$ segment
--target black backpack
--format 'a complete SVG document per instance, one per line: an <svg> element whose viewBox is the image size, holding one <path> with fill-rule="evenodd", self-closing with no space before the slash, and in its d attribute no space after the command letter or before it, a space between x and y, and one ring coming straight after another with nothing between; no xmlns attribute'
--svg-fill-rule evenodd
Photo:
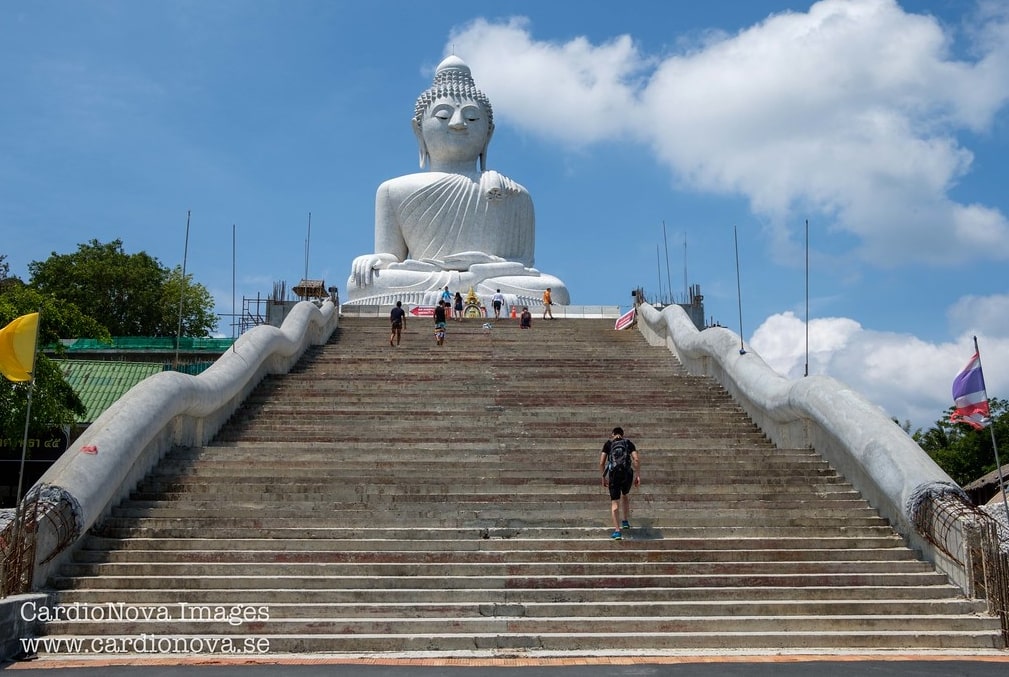
<svg viewBox="0 0 1009 677"><path fill-rule="evenodd" d="M607 475L611 477L622 477L632 469L631 459L631 449L629 440L622 438L611 441L610 446L607 467Z"/></svg>

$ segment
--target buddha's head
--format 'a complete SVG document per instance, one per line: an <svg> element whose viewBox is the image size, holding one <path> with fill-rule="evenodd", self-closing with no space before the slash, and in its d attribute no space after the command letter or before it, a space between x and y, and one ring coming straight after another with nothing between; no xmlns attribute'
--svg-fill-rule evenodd
<svg viewBox="0 0 1009 677"><path fill-rule="evenodd" d="M472 162L479 159L481 172L486 169L487 150L494 128L492 107L486 95L476 88L469 68L459 57L449 56L440 63L436 70L432 86L417 98L412 125L419 144L421 169L425 167L432 159L438 162L453 163Z"/></svg>

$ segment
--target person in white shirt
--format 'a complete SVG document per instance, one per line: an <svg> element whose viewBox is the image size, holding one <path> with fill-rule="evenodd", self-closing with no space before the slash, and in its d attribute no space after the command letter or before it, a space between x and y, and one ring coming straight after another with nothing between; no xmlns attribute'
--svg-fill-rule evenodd
<svg viewBox="0 0 1009 677"><path fill-rule="evenodd" d="M505 301L504 296L498 288L496 292L492 297L492 301L495 319L499 319Z"/></svg>

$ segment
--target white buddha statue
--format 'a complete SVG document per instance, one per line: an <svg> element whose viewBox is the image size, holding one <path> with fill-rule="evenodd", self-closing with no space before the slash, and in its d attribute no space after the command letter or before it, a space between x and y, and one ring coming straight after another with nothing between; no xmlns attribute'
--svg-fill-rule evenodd
<svg viewBox="0 0 1009 677"><path fill-rule="evenodd" d="M532 200L525 188L498 172L486 170L487 149L494 129L492 108L485 94L476 89L469 67L459 58L451 55L438 65L432 87L420 95L416 103L413 128L419 143L421 168L430 165L430 171L401 176L381 183L376 196L375 253L355 257L348 285L349 304L383 305L397 302L433 305L444 287L465 292L470 289L488 299L499 289L513 305L538 305L544 290L550 287L554 303L569 304L569 295L563 281L533 269L535 222Z"/></svg>

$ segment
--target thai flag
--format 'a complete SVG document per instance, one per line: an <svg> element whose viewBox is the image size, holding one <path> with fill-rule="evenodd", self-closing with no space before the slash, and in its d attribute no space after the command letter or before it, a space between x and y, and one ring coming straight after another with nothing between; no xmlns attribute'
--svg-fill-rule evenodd
<svg viewBox="0 0 1009 677"><path fill-rule="evenodd" d="M975 352L969 363L955 378L952 388L952 394L956 409L950 416L951 423L965 423L977 429L982 429L991 423L989 405L980 360L979 352Z"/></svg>
<svg viewBox="0 0 1009 677"><path fill-rule="evenodd" d="M636 314L636 308L633 308L619 318L618 318L615 324L615 330L621 330L632 325L634 322Z"/></svg>

